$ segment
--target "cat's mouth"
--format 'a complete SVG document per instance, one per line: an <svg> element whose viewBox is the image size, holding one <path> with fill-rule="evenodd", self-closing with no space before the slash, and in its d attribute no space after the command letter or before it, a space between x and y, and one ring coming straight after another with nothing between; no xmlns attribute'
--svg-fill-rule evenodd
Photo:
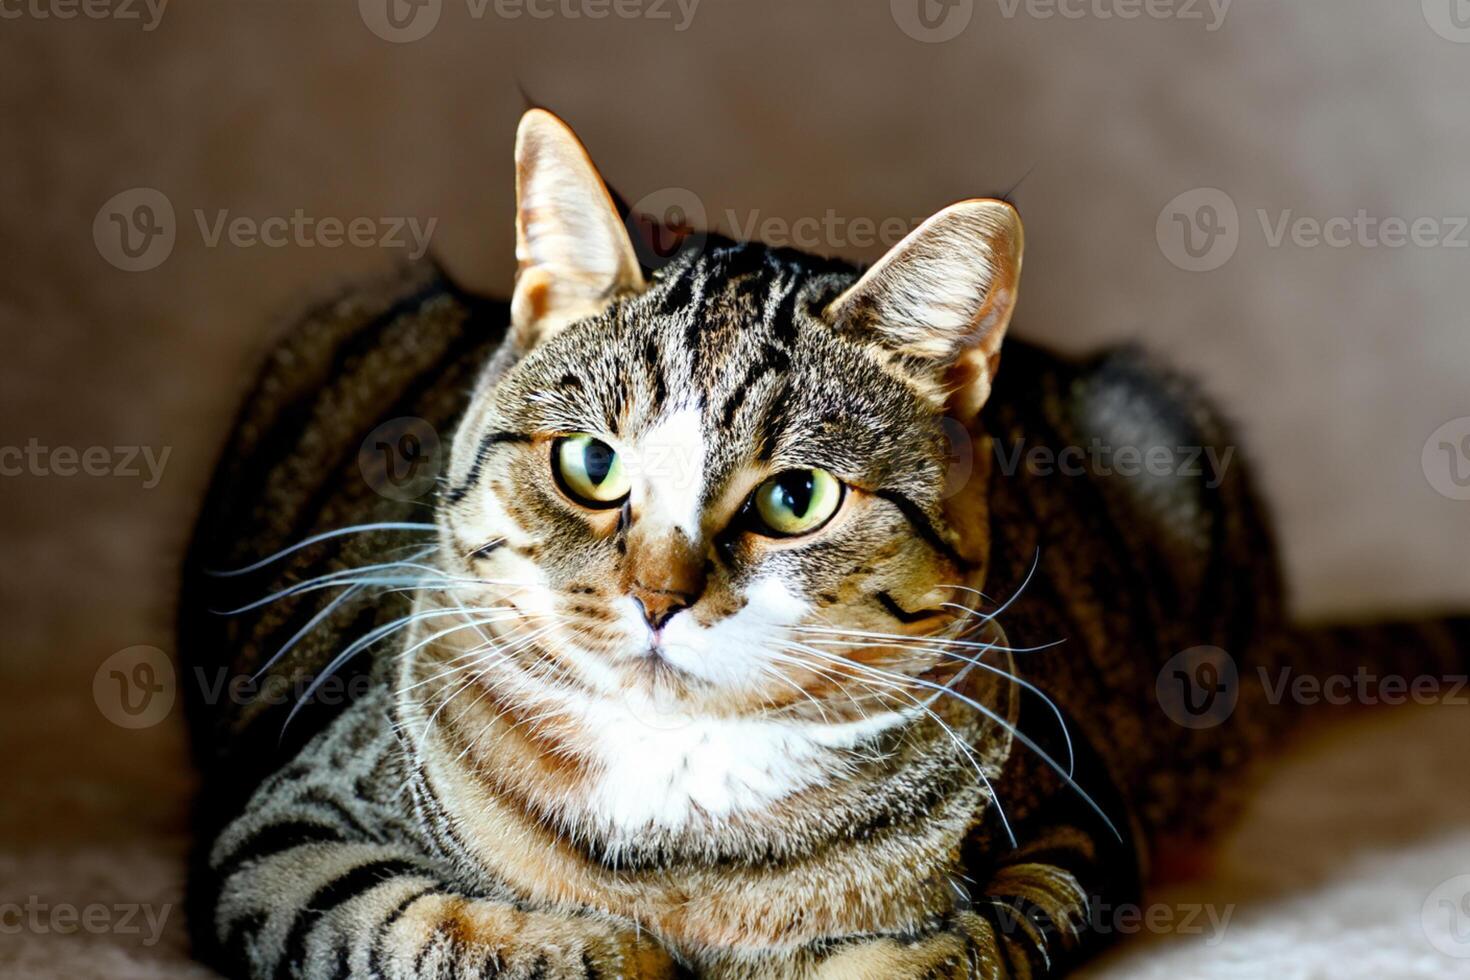
<svg viewBox="0 0 1470 980"><path fill-rule="evenodd" d="M664 649L658 644L651 644L633 658L634 669L649 671L665 671L679 673L686 673L668 658Z"/></svg>
<svg viewBox="0 0 1470 980"><path fill-rule="evenodd" d="M660 642L656 641L647 645L642 651L630 658L627 665L636 677L655 684L664 684L675 682L684 685L697 679L694 674L679 665L669 656L667 647Z"/></svg>

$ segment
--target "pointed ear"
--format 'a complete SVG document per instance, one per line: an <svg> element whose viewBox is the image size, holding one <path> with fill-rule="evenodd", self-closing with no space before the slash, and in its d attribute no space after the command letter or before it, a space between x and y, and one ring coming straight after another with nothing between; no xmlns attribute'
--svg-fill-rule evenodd
<svg viewBox="0 0 1470 980"><path fill-rule="evenodd" d="M933 362L948 390L949 410L964 423L970 423L986 401L999 360L1001 344L1014 309L1022 262L1023 234L1020 218L1012 205L996 200L975 199L954 204L935 214L897 244L858 281L830 304L825 314L837 328L866 335L903 355Z"/></svg>
<svg viewBox="0 0 1470 980"><path fill-rule="evenodd" d="M636 255L610 195L581 142L563 121L544 109L531 109L521 118L516 141L517 212L517 273L511 308L514 337L521 349L531 348L574 321L602 312L618 295L641 291L645 286Z"/></svg>

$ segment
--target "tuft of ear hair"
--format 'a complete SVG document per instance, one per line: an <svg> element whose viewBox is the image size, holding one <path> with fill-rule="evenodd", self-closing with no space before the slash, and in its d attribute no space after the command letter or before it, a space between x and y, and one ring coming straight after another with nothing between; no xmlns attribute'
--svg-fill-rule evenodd
<svg viewBox="0 0 1470 980"><path fill-rule="evenodd" d="M600 313L620 295L643 291L645 284L634 249L608 190L581 142L567 124L546 109L534 108L522 115L516 137L517 247L518 268L511 307L513 337L520 348L526 351L576 320Z"/></svg>
<svg viewBox="0 0 1470 980"><path fill-rule="evenodd" d="M971 423L987 400L998 364L1001 346L1015 306L1023 252L1023 227L1015 208L1004 201L974 198L954 204L933 215L890 250L854 284L829 304L824 315L836 328L869 337L898 353L917 360L932 362L948 390L947 410L962 422Z"/></svg>

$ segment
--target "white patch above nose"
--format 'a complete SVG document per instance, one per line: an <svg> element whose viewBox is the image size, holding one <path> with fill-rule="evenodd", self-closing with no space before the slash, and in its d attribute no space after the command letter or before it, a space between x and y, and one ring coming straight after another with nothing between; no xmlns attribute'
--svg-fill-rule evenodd
<svg viewBox="0 0 1470 980"><path fill-rule="evenodd" d="M631 449L632 463L644 494L638 517L655 525L678 528L691 540L696 540L700 532L707 446L701 411L695 405L677 409L648 430Z"/></svg>

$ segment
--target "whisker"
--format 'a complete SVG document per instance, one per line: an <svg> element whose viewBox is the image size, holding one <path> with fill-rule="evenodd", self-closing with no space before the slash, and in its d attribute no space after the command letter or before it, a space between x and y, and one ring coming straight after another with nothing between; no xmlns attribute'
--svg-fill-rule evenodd
<svg viewBox="0 0 1470 980"><path fill-rule="evenodd" d="M373 629L353 642L347 649L353 653L368 646L415 622L436 616L453 614L458 610L438 609L430 609L412 612ZM277 663L289 647L279 650L259 668L253 676L253 680L258 682L265 672Z"/></svg>
<svg viewBox="0 0 1470 980"><path fill-rule="evenodd" d="M1122 841L1122 836L1113 821L1101 808L1054 759L1032 739L1010 722L1002 718L990 708L950 687L933 683L917 677L907 677L880 670L858 662L835 657L824 652L809 648L807 652L841 663L866 673L887 678L901 684L913 684L938 692L937 696L948 695L979 712L1011 733L1014 738L1031 751L1060 777L1104 822L1113 833Z"/></svg>
<svg viewBox="0 0 1470 980"><path fill-rule="evenodd" d="M884 688L908 699L913 705L936 722L971 764L997 809L998 814L1013 848L1018 844L1009 819L1005 813L1002 801L971 747L927 704L920 701L911 693L892 683L881 682ZM821 669L815 665L791 658L781 658L809 669ZM873 692L873 686L861 681L855 681Z"/></svg>
<svg viewBox="0 0 1470 980"><path fill-rule="evenodd" d="M256 675L258 680L259 674L282 658L303 638L330 616L353 596L367 587L367 583L360 582L350 586L310 618L302 627L280 646Z"/></svg>
<svg viewBox="0 0 1470 980"><path fill-rule="evenodd" d="M321 542L350 534L392 530L417 531L437 531L437 526L432 523L410 522L381 522L349 526L314 535L249 565L240 568L225 570L205 570L205 574L214 577L224 578L244 575L265 567L285 557Z"/></svg>
<svg viewBox="0 0 1470 980"><path fill-rule="evenodd" d="M352 656L386 636L404 627L408 624L400 621L389 625L394 628L385 633L381 627L356 641L333 659L322 672L317 675L290 711L282 726L282 734L300 710L331 676L335 674ZM437 639L473 625L472 623L463 623L435 633L402 651L400 655L406 655ZM429 612L453 613L457 610L434 610ZM422 619L427 613L414 614Z"/></svg>
<svg viewBox="0 0 1470 980"><path fill-rule="evenodd" d="M874 640L885 641L875 645L897 645L905 643L939 644L986 652L992 650L1017 654L1037 653L1064 644L1064 639L1032 647L1017 648L989 642L960 640L931 635L913 636L902 634L892 634L875 631L853 630L831 627L789 626L786 630L823 636L850 636Z"/></svg>
<svg viewBox="0 0 1470 980"><path fill-rule="evenodd" d="M1062 712L1051 697L1034 684L993 664L986 663L978 657L972 658L951 651L923 646L910 645L905 649L916 652L927 652L975 666L1002 677L1033 693L1045 702L1055 717L1064 740L1067 756L1067 772L1069 776L1075 775L1075 754L1070 732ZM838 645L850 648L884 647L891 645L880 642L866 643L844 643L839 640L826 640L816 639L809 641L813 644ZM1061 641L1047 646L1057 646ZM1005 649L997 646L990 649Z"/></svg>
<svg viewBox="0 0 1470 980"><path fill-rule="evenodd" d="M498 646L503 638L487 638L485 642L461 653L443 663L447 668L439 673L415 682L399 689L399 693L406 693L422 688L456 672L474 665L488 651L499 654L508 652ZM475 627L478 633L481 626L520 618L516 613L490 620L480 620ZM548 617L527 617L531 618L550 618Z"/></svg>
<svg viewBox="0 0 1470 980"><path fill-rule="evenodd" d="M959 584L949 583L939 583L936 587L968 592L978 596L988 602L994 602L994 599L983 591Z"/></svg>
<svg viewBox="0 0 1470 980"><path fill-rule="evenodd" d="M496 659L490 661L474 676L441 701L425 722L421 738L426 737L440 713L452 701L499 663L506 661L514 654L524 649L538 638L554 629L555 623L533 631L530 635L516 640L513 648L506 650L496 650ZM473 665L465 664L460 669L467 669ZM416 753L421 749L422 741L416 748Z"/></svg>
<svg viewBox="0 0 1470 980"><path fill-rule="evenodd" d="M379 571L397 567L425 569L430 567L407 562L390 562L333 572L297 583L242 606L230 609L210 610L214 614L223 616L238 615L299 594L353 584L385 585L408 591L425 591L453 586L468 587L491 585L524 585L524 582L460 577L433 570L440 578L432 581L422 577L392 577L384 576L359 579L354 577L363 572Z"/></svg>

